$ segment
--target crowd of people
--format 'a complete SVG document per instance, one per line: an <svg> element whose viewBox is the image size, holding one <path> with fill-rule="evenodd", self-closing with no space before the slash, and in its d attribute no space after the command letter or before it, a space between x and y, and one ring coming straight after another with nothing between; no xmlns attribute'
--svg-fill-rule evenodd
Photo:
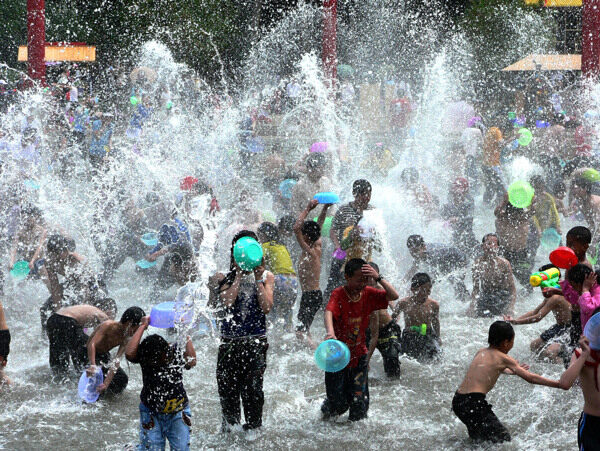
<svg viewBox="0 0 600 451"><path fill-rule="evenodd" d="M66 76L55 88L60 94L54 112L43 118L25 110L19 130L0 128L0 154L2 162L1 251L8 257L10 274L24 261L27 281L41 280L48 289L48 299L40 307L41 330L49 345L49 365L57 382L72 384L70 373L85 371L90 377L102 370L104 379L98 390L104 396L118 396L128 385L128 375L119 367L122 357L141 366L143 386L140 396L140 449L162 449L167 439L173 449L190 449L191 404L183 384L183 372L196 366L193 332L172 344L161 333L146 334L150 318L140 306L129 306L117 320L117 304L107 291L128 256L138 262L137 273L151 282L153 299L160 299L168 290L206 281L209 292L207 308L220 329L216 379L222 411L222 433L227 433L243 422L243 430L254 432L262 426L264 398L263 385L270 334L292 333L300 346L312 351L324 337L315 336L313 322L323 314L326 339L339 339L350 348L350 361L344 369L324 374L326 397L320 410L325 421L349 412L349 421L366 419L370 401L368 379L370 360L377 348L388 379L401 378L401 359L415 359L427 365L443 355L443 325L440 321L440 302L431 298L433 283L446 279L469 315L496 319L489 328L489 346L478 351L453 399L452 408L474 440L509 441L511 437L485 399L501 374L515 374L531 383L569 389L578 377L586 401L577 431L581 449L600 449L600 393L598 389L600 290L594 270L598 254L600 209L598 162L593 153L593 127L588 123L565 127L565 116L556 116L553 125L536 129L540 167L528 180L536 194L526 208L513 205L507 191L508 164L515 158L534 152L517 136L527 123L522 110L491 127L479 115L466 123L449 154L453 161L446 205L441 205L414 167L403 168L398 181L421 217L446 221L451 243L433 243L417 232L406 236L406 254L414 260L407 273L393 281L384 276L392 263L382 259L383 237L368 217L375 185L363 177L352 181L351 201L344 204L320 203L314 195L335 190L339 154L326 142L315 143L297 162L273 152L263 161L262 192L271 194L275 217L267 218L253 206L250 191L243 189L220 204L221 195L199 174L181 174L177 198L168 201L154 190L137 199L115 186L108 196L101 180L118 154L112 147L114 112L98 112L97 99L79 101ZM102 268L95 268L77 250L76 241L58 224L49 224L39 197L40 161L52 161L55 177L66 176L74 162L58 149L74 145L84 154L88 172L95 175L98 200L92 233ZM531 274L555 268L541 244L544 234L552 228L562 239L564 219L576 223L563 237L578 263L563 271L559 285L541 288L541 305L517 316L520 297L532 295ZM539 322L551 311L557 321L530 344L535 356L567 367L560 380L551 380L530 372L527 366L508 356L516 338L513 326ZM132 88L130 123L122 132L135 142L149 123L171 108L169 97L145 95L147 79ZM381 143L376 143L361 166L372 181L390 178L398 159ZM207 231L217 228L222 245L216 249L230 266L200 281L200 261L214 258L200 253ZM234 245L246 236L257 240L263 248L264 261L252 270L243 270L234 257ZM5 391L10 382L5 372L12 337L0 302L0 376ZM244 168L255 156L248 139L257 137L252 124L240 127L239 165ZM482 214L495 218L495 227L479 239L474 232L475 198L483 194ZM300 85L293 81L285 88L292 104L300 94ZM142 238L147 230L156 230L156 242L149 247ZM575 130L574 151L566 143L568 130ZM116 212L117 218L108 229L102 217ZM10 302L4 294L4 269L0 281L2 302ZM472 288L468 289L468 268L472 274Z"/></svg>

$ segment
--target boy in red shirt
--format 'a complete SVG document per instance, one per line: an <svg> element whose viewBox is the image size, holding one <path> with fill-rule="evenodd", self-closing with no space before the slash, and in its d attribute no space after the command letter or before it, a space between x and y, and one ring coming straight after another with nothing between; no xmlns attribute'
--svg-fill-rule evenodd
<svg viewBox="0 0 600 451"><path fill-rule="evenodd" d="M399 298L398 294L391 284L382 278L375 269L362 259L351 259L346 264L344 273L346 284L335 289L332 293L326 308L325 315L326 339L337 339L349 346L351 354L350 361L346 368L335 373L325 372L325 381L327 398L321 408L324 420L342 414L350 409L349 420L356 421L365 418L369 407L367 350L365 332L368 327L370 314L375 310L387 309L388 303ZM372 277L385 289L381 290L367 285L368 277Z"/></svg>

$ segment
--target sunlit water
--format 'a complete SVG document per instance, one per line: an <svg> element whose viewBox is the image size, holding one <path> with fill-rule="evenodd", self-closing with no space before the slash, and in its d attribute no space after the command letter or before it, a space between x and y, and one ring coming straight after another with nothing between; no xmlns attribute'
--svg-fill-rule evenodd
<svg viewBox="0 0 600 451"><path fill-rule="evenodd" d="M77 250L86 256L96 272L102 269L93 241L94 215L100 216L99 225L106 229L121 216L105 208L120 186L139 204L148 190L160 192L163 201L173 201L181 177L200 174L214 187L223 208L213 229L207 228L199 262L202 281L216 270L226 270L231 236L249 219L236 217L236 206L241 188L247 189L258 211L270 210L271 198L262 192L259 168L240 170L237 164L238 127L249 107L257 107L261 87L278 84L275 67L280 63L293 64L304 93L297 107L284 116L278 138L290 164L303 155L312 141L327 140L334 147L344 145L353 159L360 163L373 138L360 131L360 117L349 117L337 110L324 85L315 52L299 55L292 39L284 44L278 36L284 27L294 40L312 34L321 16L307 6L299 8L249 54L247 72L261 75L247 82L253 88L231 100L222 99L222 107L215 113L211 89L203 89L199 98L191 99L184 83L186 68L176 63L163 45L152 42L143 47L139 63L156 69L160 85L166 87L175 106L171 112L157 111L139 138L128 137L122 124L114 135L114 147L122 156L109 172L90 177L86 164L78 163L72 176L61 180L44 162L39 169L39 198L32 192L50 225L60 226L77 240ZM255 441L249 442L241 430L227 435L220 434L221 416L215 375L218 337L193 336L199 364L183 376L193 415L192 449L473 449L464 425L451 413L451 400L475 352L486 345L490 320L465 317L466 304L454 299L453 288L444 280L434 285L432 297L440 302L442 358L433 364L420 364L403 357L400 381L387 380L377 350L371 363L369 418L358 423L322 422L319 409L325 395L324 376L314 363L312 352L298 345L295 336L271 330L264 387L265 399L263 428ZM52 383L48 360L48 343L41 335L38 308L49 295L41 281L16 282L8 278L4 306L13 338L7 373L14 385L0 395L0 447L7 449L119 449L138 441L139 395L142 387L140 366L121 363L130 376L128 388L119 396L83 406L77 395L77 374L66 384ZM449 243L449 232L440 220L427 221L400 184L400 171L409 166L419 167L422 182L444 202L452 175L446 165L446 154L451 138L445 135L440 117L460 95L456 82L455 49L441 49L423 68L418 112L413 123L415 135L405 140L388 142L399 162L386 179L374 179L373 200L383 241L383 253L374 257L385 275L406 295L406 287L397 284L411 263L404 243L408 234L422 233L426 240ZM488 398L499 418L510 430L513 442L488 449L573 449L576 445L576 426L583 400L577 387L568 392L529 385L515 376L502 376ZM120 313L133 304L150 311L153 304L174 297L174 287L157 299L150 299L151 281L134 271L134 261L128 258L109 285L109 295L117 300ZM551 378L559 378L563 366L536 362L528 343L553 324L549 317L537 325L517 326L513 356L532 365L532 370ZM46 105L41 92L26 94L2 120L15 138L19 132L20 111L31 106L42 119ZM342 166L336 162L331 175L343 201L349 201L351 181L365 174L358 163ZM388 51L362 41L360 30L341 25L340 34L357 42L347 53L367 68L371 62L362 55ZM482 205L481 194L476 199L475 232L477 237L494 230L491 205ZM542 301L539 293L518 298L514 313L523 314ZM524 177L536 170L528 161L514 161L510 178ZM313 336L319 339L325 335L320 311L313 325ZM399 26L404 18L388 11L386 27ZM384 34L391 32L381 26L370 25ZM433 34L420 42L421 47L434 38ZM546 263L540 250L537 263ZM5 170L4 183L13 178ZM466 46L459 38L457 46Z"/></svg>

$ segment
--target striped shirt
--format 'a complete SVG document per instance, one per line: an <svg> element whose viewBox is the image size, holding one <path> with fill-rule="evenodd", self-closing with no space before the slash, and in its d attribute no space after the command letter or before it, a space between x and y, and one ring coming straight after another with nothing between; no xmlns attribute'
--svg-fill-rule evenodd
<svg viewBox="0 0 600 451"><path fill-rule="evenodd" d="M353 207L352 203L348 203L348 204L341 206L336 213L332 221L332 225L331 227L335 232L339 241L341 241L343 237L344 230L348 227L357 225L362 217L362 213L360 213Z"/></svg>

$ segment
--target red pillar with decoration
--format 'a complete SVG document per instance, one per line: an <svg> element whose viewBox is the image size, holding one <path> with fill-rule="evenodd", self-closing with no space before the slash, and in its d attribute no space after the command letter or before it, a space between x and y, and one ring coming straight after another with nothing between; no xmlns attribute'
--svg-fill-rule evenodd
<svg viewBox="0 0 600 451"><path fill-rule="evenodd" d="M331 81L331 86L334 85L337 74L337 0L323 0L324 23L323 24L322 51L322 58L324 71L326 79Z"/></svg>
<svg viewBox="0 0 600 451"><path fill-rule="evenodd" d="M583 0L582 17L582 72L585 77L590 78L596 78L600 72L600 0Z"/></svg>
<svg viewBox="0 0 600 451"><path fill-rule="evenodd" d="M45 0L27 0L27 23L28 35L27 39L28 61L28 74L31 79L38 80L45 85L46 70L45 63Z"/></svg>

